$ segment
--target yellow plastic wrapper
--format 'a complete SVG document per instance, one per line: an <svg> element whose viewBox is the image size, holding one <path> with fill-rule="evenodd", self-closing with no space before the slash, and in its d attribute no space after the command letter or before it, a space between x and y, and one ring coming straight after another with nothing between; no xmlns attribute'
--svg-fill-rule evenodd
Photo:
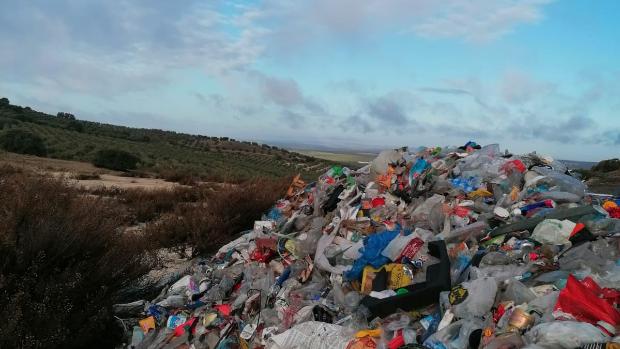
<svg viewBox="0 0 620 349"><path fill-rule="evenodd" d="M403 264L395 263L390 263L378 269L376 269L370 266L366 266L363 271L361 290L362 293L369 294L373 289L373 282L379 272L384 269L388 272L387 285L387 289L397 289L412 284L412 279L407 274Z"/></svg>
<svg viewBox="0 0 620 349"><path fill-rule="evenodd" d="M351 341L347 346L346 349L373 349L377 348L377 343L375 339L371 337L365 337L361 338L356 338Z"/></svg>
<svg viewBox="0 0 620 349"><path fill-rule="evenodd" d="M474 199L481 197L491 197L493 194L485 189L480 188L476 190L469 193L468 196L469 198Z"/></svg>
<svg viewBox="0 0 620 349"><path fill-rule="evenodd" d="M155 329L155 318L152 316L150 316L146 318L139 321L139 324L145 334L149 332L151 329Z"/></svg>
<svg viewBox="0 0 620 349"><path fill-rule="evenodd" d="M380 337L382 332L383 331L379 328L377 329L370 329L362 330L358 331L355 335L356 338L360 338L369 336L372 337Z"/></svg>

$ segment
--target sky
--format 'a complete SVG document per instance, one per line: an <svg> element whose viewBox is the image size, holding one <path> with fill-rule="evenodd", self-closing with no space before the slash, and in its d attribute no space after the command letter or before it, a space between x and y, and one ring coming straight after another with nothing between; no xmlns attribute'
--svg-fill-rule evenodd
<svg viewBox="0 0 620 349"><path fill-rule="evenodd" d="M140 0L4 0L0 17L0 94L15 103L53 114L59 111L71 112L80 119L138 127L153 128L303 147L363 150L410 146L462 145L471 139L481 144L497 143L515 153L535 151L563 159L594 161L618 156L620 145L620 21L620 0L541 0L300 0L296 1Z"/></svg>

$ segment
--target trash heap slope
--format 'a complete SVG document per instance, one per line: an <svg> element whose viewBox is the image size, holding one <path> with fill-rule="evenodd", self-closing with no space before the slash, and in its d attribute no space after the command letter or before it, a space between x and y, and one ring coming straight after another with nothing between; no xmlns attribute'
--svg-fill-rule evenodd
<svg viewBox="0 0 620 349"><path fill-rule="evenodd" d="M571 176L564 164L549 157L535 154L513 155L495 145L482 146L470 142L459 148L423 148L413 151L402 149L384 151L368 165L358 170L334 166L311 184L295 179L286 195L251 229L221 248L213 257L194 261L191 270L161 292L156 299L116 305L117 312L127 330L127 346L138 348L391 348L573 348L596 343L602 348L615 348L620 339L620 218L619 202L607 196L589 193L585 183Z"/></svg>

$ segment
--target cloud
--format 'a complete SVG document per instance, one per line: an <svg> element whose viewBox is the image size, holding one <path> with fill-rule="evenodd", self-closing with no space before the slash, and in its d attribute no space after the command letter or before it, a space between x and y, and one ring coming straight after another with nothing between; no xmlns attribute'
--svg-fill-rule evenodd
<svg viewBox="0 0 620 349"><path fill-rule="evenodd" d="M383 32L393 32L429 38L453 38L470 42L485 42L494 40L513 31L518 25L535 23L543 19L543 8L552 0L471 0L467 1L455 0L436 1L432 0L368 0L364 1L348 0L304 0L293 2L282 0L267 0L257 7L255 19L270 30L268 35L272 44L285 49L305 46L321 40L340 40L355 41L372 38Z"/></svg>
<svg viewBox="0 0 620 349"><path fill-rule="evenodd" d="M284 107L290 107L304 103L304 98L296 81L292 79L282 79L257 73L259 88L263 97L268 101Z"/></svg>
<svg viewBox="0 0 620 349"><path fill-rule="evenodd" d="M536 81L528 75L519 71L509 71L502 76L499 85L502 97L507 103L514 104L523 104L529 102L535 97L539 98L553 92L555 88L552 84Z"/></svg>
<svg viewBox="0 0 620 349"><path fill-rule="evenodd" d="M433 8L432 14L414 25L412 29L416 34L426 37L433 38L441 37L446 38L461 38L467 41L478 42L484 42L496 39L513 31L516 26L523 23L534 23L542 19L542 7L552 1L546 0L487 0L469 1L450 0L435 3L438 5Z"/></svg>
<svg viewBox="0 0 620 349"><path fill-rule="evenodd" d="M515 120L505 128L501 132L521 140L534 140L563 143L567 144L572 143L590 144L596 142L590 131L596 130L597 126L596 122L590 117L586 115L574 115L561 118L545 118L534 113L529 113L529 115L523 115L520 120Z"/></svg>
<svg viewBox="0 0 620 349"><path fill-rule="evenodd" d="M359 131L365 134L372 132L374 128L371 125L366 119L356 114L357 115L352 115L341 121L338 125L342 130L347 131Z"/></svg>
<svg viewBox="0 0 620 349"><path fill-rule="evenodd" d="M97 0L85 2L66 0L60 0L53 3L40 0L27 2L17 1L3 5L12 10L0 12L0 72L5 79L21 83L39 85L102 96L112 96L131 91L146 89L167 83L173 71L190 68L199 69L208 74L218 74L237 69L244 69L262 54L258 38L262 35L260 28L239 26L234 27L234 35L229 34L231 18L238 14L226 15L219 11L215 3L192 0L185 2L183 7L165 0L149 1L128 1L112 2Z"/></svg>
<svg viewBox="0 0 620 349"><path fill-rule="evenodd" d="M613 130L609 130L602 133L597 137L598 143L614 146L619 146L620 144L620 129L615 129Z"/></svg>
<svg viewBox="0 0 620 349"><path fill-rule="evenodd" d="M299 113L289 110L284 110L281 115L280 120L286 124L290 128L298 129L303 128L304 128L306 122L306 118L302 115Z"/></svg>
<svg viewBox="0 0 620 349"><path fill-rule="evenodd" d="M257 71L251 71L247 74L251 76L256 83L262 97L266 101L276 106L284 108L288 113L292 109L317 116L327 116L330 114L323 105L311 97L304 94L298 84L294 79L286 78L281 78L267 75Z"/></svg>
<svg viewBox="0 0 620 349"><path fill-rule="evenodd" d="M460 88L452 88L430 87L423 87L418 89L419 91L423 92L427 92L440 94L462 96L468 96L472 97L475 102L484 108L489 109L489 106L482 99L479 95L473 93L473 92Z"/></svg>
<svg viewBox="0 0 620 349"><path fill-rule="evenodd" d="M192 95L198 99L198 101L204 104L211 105L220 108L224 106L225 104L225 97L220 94L216 93L212 93L208 95L205 95L199 92L194 92Z"/></svg>
<svg viewBox="0 0 620 349"><path fill-rule="evenodd" d="M390 124L391 126L398 125L404 126L409 120L403 107L394 99L387 96L382 96L369 101L367 107L367 112L369 116L383 122Z"/></svg>
<svg viewBox="0 0 620 349"><path fill-rule="evenodd" d="M307 48L319 40L345 40L349 43L375 38L386 33L407 33L429 37L453 37L466 40L487 36L498 37L520 23L529 23L540 19L546 1L482 0L461 1L403 0L370 0L361 2L353 0L305 0L293 2L282 0L267 0L254 4L234 4L218 1L187 0L180 4L164 0L123 0L115 2L96 0L85 2L69 0L48 1L42 0L24 1L10 0L3 6L11 11L0 11L0 74L4 80L27 85L33 85L107 98L168 84L175 80L174 73L185 70L199 70L212 77L251 70L259 59L272 59L285 52L274 48ZM296 103L299 87L289 80L266 80L262 92L276 103L285 106ZM290 50L300 54L304 50Z"/></svg>
<svg viewBox="0 0 620 349"><path fill-rule="evenodd" d="M357 95L361 95L366 93L369 88L372 84L368 82L363 82L359 80L351 78L349 79L329 82L327 85L327 88L332 89L343 91L350 94Z"/></svg>

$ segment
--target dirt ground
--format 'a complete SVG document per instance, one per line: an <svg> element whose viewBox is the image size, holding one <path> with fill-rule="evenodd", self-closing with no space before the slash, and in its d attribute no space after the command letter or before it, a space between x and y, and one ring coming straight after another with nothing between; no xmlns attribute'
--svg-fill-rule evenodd
<svg viewBox="0 0 620 349"><path fill-rule="evenodd" d="M75 183L76 186L84 187L86 189L92 189L103 186L106 187L116 187L122 189L134 189L136 188L149 190L160 189L171 189L179 185L178 183L168 182L161 179L124 177L106 174L101 174L100 179L78 180L69 180L70 183Z"/></svg>
<svg viewBox="0 0 620 349"><path fill-rule="evenodd" d="M107 187L115 187L123 189L137 188L150 190L159 189L170 189L179 185L178 183L168 182L161 179L129 177L122 176L122 172L115 171L99 168L89 163L38 157L4 152L0 152L0 165L9 165L34 171L44 174L48 174L58 178L66 178L69 183L91 189L102 186ZM85 176L95 177L98 175L100 179L76 179Z"/></svg>

